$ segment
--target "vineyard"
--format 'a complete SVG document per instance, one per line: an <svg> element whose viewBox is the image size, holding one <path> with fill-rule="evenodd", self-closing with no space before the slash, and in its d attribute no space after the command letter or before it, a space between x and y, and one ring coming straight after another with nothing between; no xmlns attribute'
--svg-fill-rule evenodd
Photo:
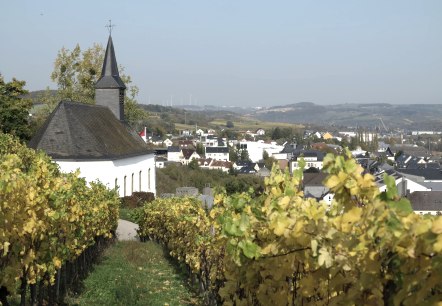
<svg viewBox="0 0 442 306"><path fill-rule="evenodd" d="M60 293L85 271L108 239L112 237L117 225L119 201L117 194L98 182L88 184L75 173L67 174L61 173L55 163L46 154L29 149L10 136L0 133L0 302L4 305L8 305L8 296L20 293L22 306L27 302L27 293L30 293L30 301L32 305L54 303L60 297Z"/></svg>
<svg viewBox="0 0 442 306"><path fill-rule="evenodd" d="M409 200L398 198L393 178L384 177L389 189L381 194L371 174L364 174L360 167L347 151L343 156L327 155L324 161L325 171L329 174L324 183L335 195L334 201L330 207L312 198L305 198L302 191L302 170L295 172L293 176L276 169L266 181L265 191L258 197L252 191L228 196L222 193L217 195L213 209L207 212L194 198L158 199L145 205L140 224L139 236L165 244L172 256L187 267L203 293L207 304L217 305L434 305L442 302L442 216L417 215L412 211Z"/></svg>

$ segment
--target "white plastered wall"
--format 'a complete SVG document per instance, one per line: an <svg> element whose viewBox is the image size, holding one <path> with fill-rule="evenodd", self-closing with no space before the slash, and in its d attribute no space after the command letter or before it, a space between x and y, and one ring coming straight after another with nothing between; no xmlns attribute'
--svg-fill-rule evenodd
<svg viewBox="0 0 442 306"><path fill-rule="evenodd" d="M78 161L56 160L62 172L73 172L80 168L80 177L84 177L87 182L98 180L110 188L115 188L117 186L120 197L129 196L134 192L140 191L156 193L155 174L155 162L153 153L139 156L115 160L95 161Z"/></svg>

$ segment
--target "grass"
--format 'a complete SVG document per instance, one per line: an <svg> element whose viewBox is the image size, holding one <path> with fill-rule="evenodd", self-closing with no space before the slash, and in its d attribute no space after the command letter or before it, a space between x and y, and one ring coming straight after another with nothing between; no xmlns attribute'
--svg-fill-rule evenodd
<svg viewBox="0 0 442 306"><path fill-rule="evenodd" d="M233 120L232 121L234 125L235 129L244 130L249 130L254 131L259 128L270 129L278 127L282 127L286 128L288 127L298 129L303 127L303 125L288 123L261 121L245 117L241 117L241 121L237 121ZM227 121L223 119L216 119L210 122L211 125L224 127Z"/></svg>
<svg viewBox="0 0 442 306"><path fill-rule="evenodd" d="M121 241L116 243L105 251L102 262L96 266L93 272L83 281L84 287L79 296L71 296L67 298L67 304L72 305L153 305L202 305L201 301L188 285L186 276L173 264L165 257L162 247L154 242Z"/></svg>
<svg viewBox="0 0 442 306"><path fill-rule="evenodd" d="M137 209L129 208L121 208L120 206L120 214L119 218L125 220L138 224L137 211L137 210L141 210L143 208L135 208Z"/></svg>
<svg viewBox="0 0 442 306"><path fill-rule="evenodd" d="M231 120L233 122L235 130L249 130L254 131L258 129L258 128L262 128L267 130L278 127L299 129L304 127L303 125L290 123L273 122L265 121L261 121L253 119L248 118L243 116L235 122L235 119ZM210 122L209 124L212 128L217 126L221 127L225 127L227 120L219 118ZM188 125L177 123L175 123L175 128L178 130L194 130L196 125ZM200 128L207 129L207 127L199 126L197 127Z"/></svg>

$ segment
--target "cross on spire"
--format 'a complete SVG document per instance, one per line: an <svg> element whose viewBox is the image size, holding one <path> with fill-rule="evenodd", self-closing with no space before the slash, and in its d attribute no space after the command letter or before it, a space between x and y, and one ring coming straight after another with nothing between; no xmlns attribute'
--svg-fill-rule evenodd
<svg viewBox="0 0 442 306"><path fill-rule="evenodd" d="M116 26L115 24L112 24L111 20L109 20L109 24L104 27L108 28L109 34L110 35L111 35L112 29L112 28Z"/></svg>

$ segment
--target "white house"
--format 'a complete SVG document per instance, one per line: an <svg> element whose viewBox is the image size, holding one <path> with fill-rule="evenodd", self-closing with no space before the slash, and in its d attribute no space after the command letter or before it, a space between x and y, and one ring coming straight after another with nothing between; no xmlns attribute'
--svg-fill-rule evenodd
<svg viewBox="0 0 442 306"><path fill-rule="evenodd" d="M263 154L265 150L267 152L269 156L271 156L282 151L284 147L280 145L277 145L276 142L266 143L265 142L261 140L256 142L243 140L238 143L237 144L237 149L239 150L246 149L250 158L252 162L257 162L263 159Z"/></svg>
<svg viewBox="0 0 442 306"><path fill-rule="evenodd" d="M389 170L384 172L395 179L395 184L398 191L399 196L404 197L408 197L413 204L411 195L418 195L431 194L431 189L412 180L408 178L393 170ZM382 192L386 191L387 187L383 179L384 171L375 175L375 181L381 193ZM322 199L330 205L333 199L334 194L328 191ZM429 212L415 211L423 208L421 207L412 205L415 212L420 213L436 213L434 212ZM442 201L440 201L440 206L439 210L442 210ZM434 191L433 195L438 194L439 196L442 192L437 193ZM434 208L434 206L430 206Z"/></svg>
<svg viewBox="0 0 442 306"><path fill-rule="evenodd" d="M212 135L208 135L206 136L201 136L200 139L200 143L203 144L204 147L215 147L219 146L220 141L216 136Z"/></svg>
<svg viewBox="0 0 442 306"><path fill-rule="evenodd" d="M206 147L205 150L205 156L206 158L210 158L216 160L229 161L229 148L227 147Z"/></svg>
<svg viewBox="0 0 442 306"><path fill-rule="evenodd" d="M220 170L227 173L230 169L232 167L232 163L228 161L218 160L212 160L208 167L208 169L215 170Z"/></svg>
<svg viewBox="0 0 442 306"><path fill-rule="evenodd" d="M294 170L299 169L300 165L300 160L303 158L305 162L305 169L311 168L315 168L319 170L321 170L323 166L323 163L324 153L320 151L309 151L305 150L307 151L300 151L296 152L292 159L289 161L289 165L290 173L293 173Z"/></svg>
<svg viewBox="0 0 442 306"><path fill-rule="evenodd" d="M169 139L168 138L164 140L163 143L164 146L169 147L173 145L173 142Z"/></svg>
<svg viewBox="0 0 442 306"><path fill-rule="evenodd" d="M195 159L196 160L200 159L201 157L194 149L182 148L181 150L183 158L182 157L181 163L184 165L188 165L191 161Z"/></svg>
<svg viewBox="0 0 442 306"><path fill-rule="evenodd" d="M143 139L126 125L124 119L124 92L126 88L119 75L111 36L109 36L101 76L96 85L96 105L91 105L65 101L60 102L44 124L28 144L31 148L43 150L56 161L62 171L71 172L78 169L87 182L99 180L110 188L117 188L120 196L129 196L135 191L142 191L156 193L155 178L155 163L153 151L149 151Z"/></svg>
<svg viewBox="0 0 442 306"><path fill-rule="evenodd" d="M167 152L167 160L170 162L181 162L184 157L181 149L177 146L169 146Z"/></svg>
<svg viewBox="0 0 442 306"><path fill-rule="evenodd" d="M255 134L259 136L261 136L265 135L265 130L261 128L260 128L256 130Z"/></svg>

